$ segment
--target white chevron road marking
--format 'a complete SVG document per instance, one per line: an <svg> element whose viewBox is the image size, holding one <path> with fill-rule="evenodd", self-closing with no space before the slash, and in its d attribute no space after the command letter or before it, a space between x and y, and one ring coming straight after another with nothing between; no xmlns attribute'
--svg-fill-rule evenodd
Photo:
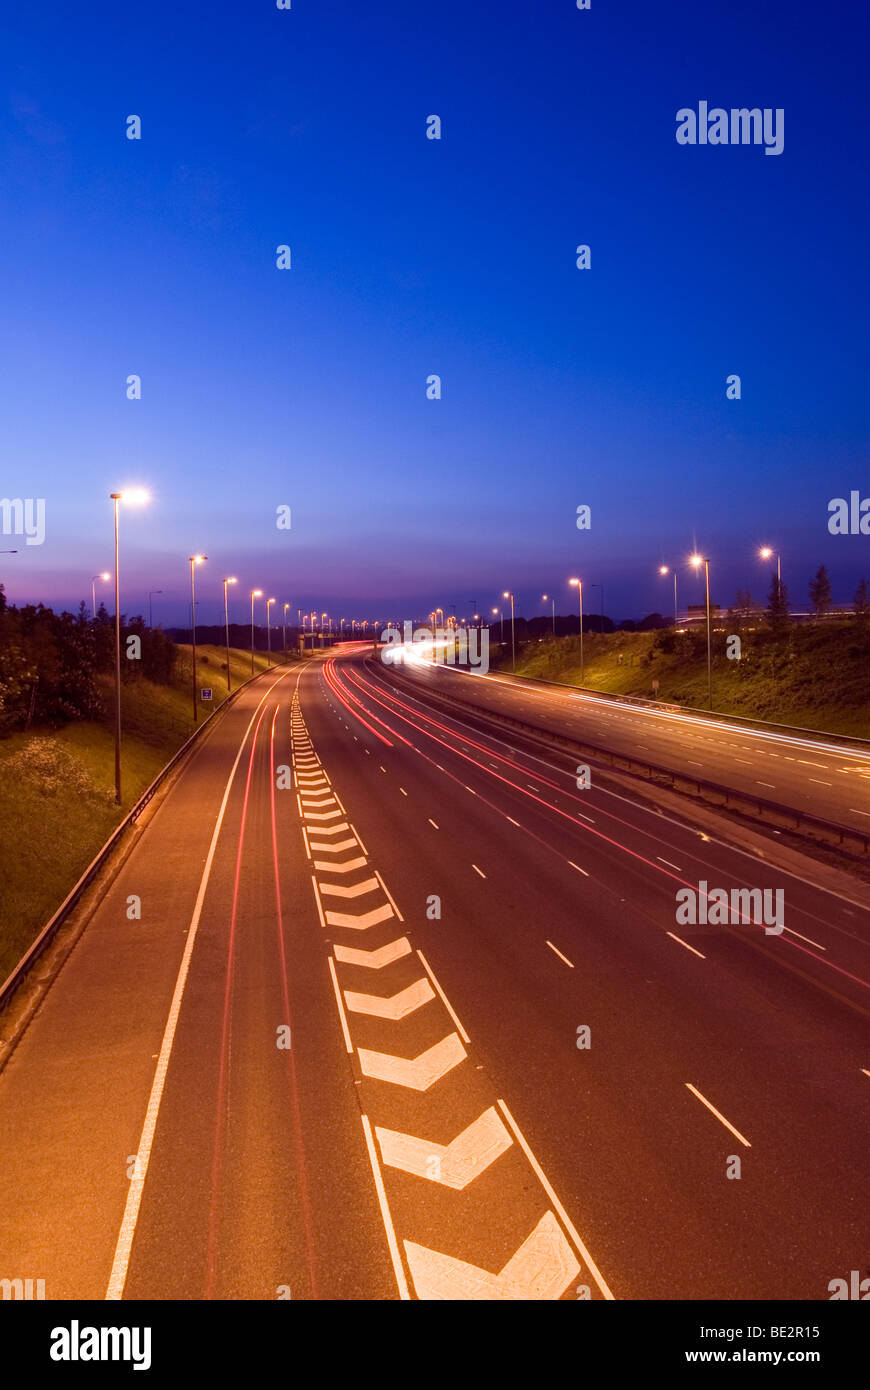
<svg viewBox="0 0 870 1390"><path fill-rule="evenodd" d="M349 991L344 991L344 996L347 1007L351 1012L360 1013L393 1021L400 1021L436 997L426 978L422 978L391 997L385 997Z"/></svg>
<svg viewBox="0 0 870 1390"><path fill-rule="evenodd" d="M347 822L343 822L342 824L330 827L324 826L318 826L316 829L316 834L321 835L332 835L349 830L350 828ZM322 848L329 848L328 844ZM356 844L356 841L351 842Z"/></svg>
<svg viewBox="0 0 870 1390"><path fill-rule="evenodd" d="M308 820L325 821L342 815L341 810L336 810L328 812L322 812L305 810L304 819Z"/></svg>
<svg viewBox="0 0 870 1390"><path fill-rule="evenodd" d="M366 930L370 927L393 917L393 911L388 903L363 914L355 914L341 913L327 910L325 914L327 923L332 926L343 927L359 930Z"/></svg>
<svg viewBox="0 0 870 1390"><path fill-rule="evenodd" d="M355 838L350 838L336 843L319 842L311 838L309 842L311 848L320 852L337 853L341 853L350 848L359 847L358 842ZM312 831L310 835L320 834L325 833L319 828Z"/></svg>
<svg viewBox="0 0 870 1390"><path fill-rule="evenodd" d="M334 949L335 958L341 963L361 966L376 969L380 969L411 953L411 947L407 938L402 937L376 950L369 951L335 944Z"/></svg>
<svg viewBox="0 0 870 1390"><path fill-rule="evenodd" d="M380 887L377 877L372 877L353 885L347 885L329 884L318 881L318 886L322 894L326 894L348 898L353 898L370 892Z"/></svg>
<svg viewBox="0 0 870 1390"><path fill-rule="evenodd" d="M452 1033L414 1059L409 1059L359 1048L358 1053L361 1069L366 1076L418 1091L425 1091L466 1058L467 1054L457 1034Z"/></svg>
<svg viewBox="0 0 870 1390"><path fill-rule="evenodd" d="M442 1145L400 1132L378 1127L376 1131L384 1164L461 1191L509 1148L513 1142L495 1107L491 1107L448 1144Z"/></svg>
<svg viewBox="0 0 870 1390"><path fill-rule="evenodd" d="M548 1211L525 1241L497 1275L440 1252L406 1241L404 1245L417 1296L422 1300L558 1300L580 1271L580 1265L559 1226L553 1213Z"/></svg>
<svg viewBox="0 0 870 1390"><path fill-rule="evenodd" d="M353 859L339 863L332 863L328 861L324 861L314 860L314 868L317 870L342 874L354 871L367 865L367 861L363 856L359 856Z"/></svg>

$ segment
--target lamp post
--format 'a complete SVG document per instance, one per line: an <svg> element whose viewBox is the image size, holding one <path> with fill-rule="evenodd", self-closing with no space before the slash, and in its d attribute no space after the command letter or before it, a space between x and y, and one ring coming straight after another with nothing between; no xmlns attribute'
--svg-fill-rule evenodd
<svg viewBox="0 0 870 1390"><path fill-rule="evenodd" d="M196 690L196 634L195 611L195 566L204 562L208 557L204 555L189 556L191 580L192 667L192 691L194 724L198 719L198 710Z"/></svg>
<svg viewBox="0 0 870 1390"><path fill-rule="evenodd" d="M285 602L283 605L283 616L282 620L283 632L283 654L284 662L286 665L287 659L286 626L287 620L287 611L291 606L289 602Z"/></svg>
<svg viewBox="0 0 870 1390"><path fill-rule="evenodd" d="M253 677L254 671L254 601L256 597L262 597L262 589L255 589L250 592L251 602L251 674Z"/></svg>
<svg viewBox="0 0 870 1390"><path fill-rule="evenodd" d="M555 614L555 599L553 595L551 600L552 604L552 622L553 634L554 640L556 635ZM548 597L546 593L542 595L542 599L546 601Z"/></svg>
<svg viewBox="0 0 870 1390"><path fill-rule="evenodd" d="M149 629L153 629L153 617L152 598L155 594L159 595L163 593L161 589L154 591L149 591L148 597L149 611Z"/></svg>
<svg viewBox="0 0 870 1390"><path fill-rule="evenodd" d="M781 585L781 555L775 552L771 547L766 546L760 549L759 554L762 559L770 559L776 553L777 569L777 584Z"/></svg>
<svg viewBox="0 0 870 1390"><path fill-rule="evenodd" d="M678 620L677 589L677 571L675 566L673 573L674 595L674 626L676 630ZM669 566L662 564L659 568L659 574L664 576L669 573Z"/></svg>
<svg viewBox="0 0 870 1390"><path fill-rule="evenodd" d="M227 664L227 695L231 690L230 655L230 648L228 618L228 585L237 583L236 577L226 577L223 581L223 593L224 599L225 621L226 654Z"/></svg>
<svg viewBox="0 0 870 1390"><path fill-rule="evenodd" d="M511 626L512 648L512 671L515 675L515 633L514 610L514 595L508 591L503 591L503 598L510 598L511 610Z"/></svg>
<svg viewBox="0 0 870 1390"><path fill-rule="evenodd" d="M121 692L120 637L119 572L119 504L122 499L133 505L148 501L148 495L144 491L137 489L109 494L114 506L114 543L115 639L115 801L120 807L122 798L121 775Z"/></svg>
<svg viewBox="0 0 870 1390"><path fill-rule="evenodd" d="M690 559L690 563L697 569L702 563L705 569L706 603L707 651L708 695L708 709L713 710L712 687L711 654L711 620L709 574L709 560L696 553Z"/></svg>
<svg viewBox="0 0 870 1390"><path fill-rule="evenodd" d="M576 585L578 589L579 607L580 660L581 687L584 679L583 629L583 612L582 589L582 579L578 578L573 578L568 581L571 586Z"/></svg>
<svg viewBox="0 0 870 1390"><path fill-rule="evenodd" d="M271 605L277 600L273 597L266 600L267 634L267 663L271 667L271 639L270 616L270 611Z"/></svg>
<svg viewBox="0 0 870 1390"><path fill-rule="evenodd" d="M106 582L112 578L110 572L104 572L92 577L92 614L94 621L96 618L96 610L95 587L96 581L99 580ZM18 553L16 552L4 552L7 553Z"/></svg>

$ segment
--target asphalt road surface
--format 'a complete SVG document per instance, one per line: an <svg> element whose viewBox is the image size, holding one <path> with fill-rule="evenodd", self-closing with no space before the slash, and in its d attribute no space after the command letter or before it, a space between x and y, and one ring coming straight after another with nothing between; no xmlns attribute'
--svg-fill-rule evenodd
<svg viewBox="0 0 870 1390"><path fill-rule="evenodd" d="M707 715L630 705L588 692L524 681L503 672L479 673L427 662L402 668L422 686L448 693L487 709L645 761L870 833L870 748L813 736L738 725Z"/></svg>
<svg viewBox="0 0 870 1390"><path fill-rule="evenodd" d="M94 896L88 923L0 1074L0 1278L44 1278L47 1298L244 1299L662 1299L828 1299L828 1283L867 1265L866 1139L870 1117L870 913L854 897L777 868L693 825L603 786L581 790L562 760L449 716L356 649L262 675L213 726L140 823L132 849ZM675 894L698 885L782 890L785 927L677 925Z"/></svg>

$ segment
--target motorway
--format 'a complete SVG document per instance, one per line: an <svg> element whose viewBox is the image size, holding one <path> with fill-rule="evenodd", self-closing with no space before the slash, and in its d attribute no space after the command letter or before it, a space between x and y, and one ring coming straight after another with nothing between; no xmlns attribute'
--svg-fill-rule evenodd
<svg viewBox="0 0 870 1390"><path fill-rule="evenodd" d="M130 851L93 895L86 925L0 1073L0 1277L44 1279L47 1299L828 1299L828 1283L866 1266L869 1208L865 1174L870 1098L870 918L860 885L843 893L775 866L677 816L601 784L581 791L564 759L446 713L389 668L351 647L258 677L214 723L142 819ZM700 884L782 890L785 927L676 925L675 893Z"/></svg>
<svg viewBox="0 0 870 1390"><path fill-rule="evenodd" d="M870 829L870 746L833 740L824 736L737 724L705 714L624 703L589 691L523 680L501 671L483 675L477 671L420 661L402 668L419 683L543 729L578 738L617 753L724 786L867 833Z"/></svg>

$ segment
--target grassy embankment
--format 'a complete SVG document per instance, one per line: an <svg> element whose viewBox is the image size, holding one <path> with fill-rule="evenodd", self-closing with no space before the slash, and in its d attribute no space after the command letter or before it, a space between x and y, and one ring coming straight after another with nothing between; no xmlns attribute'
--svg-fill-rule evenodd
<svg viewBox="0 0 870 1390"><path fill-rule="evenodd" d="M743 631L741 660L729 660L725 654L725 631L715 633L712 680L715 711L870 739L870 630L852 622L797 626L779 640L762 631ZM653 680L659 681L657 697L660 701L707 708L706 638L704 633L671 634L617 632L612 634L584 634L584 686L606 692L653 697ZM526 643L517 655L517 674L580 685L578 637ZM492 665L510 671L510 646L505 646Z"/></svg>
<svg viewBox="0 0 870 1390"><path fill-rule="evenodd" d="M124 804L120 809L114 805L114 756L113 687L110 679L104 685L106 716L101 722L76 722L57 729L35 728L0 741L0 845L2 849L2 892L0 896L0 982L5 978L122 818L193 730L190 648L181 646L174 683L161 686L143 679L122 688L122 781ZM213 714L226 694L225 650L216 646L197 647L198 685L213 687ZM236 650L230 652L233 689L250 676L250 655ZM267 667L265 654L255 654L256 670ZM209 716L209 705L200 703L200 722Z"/></svg>

